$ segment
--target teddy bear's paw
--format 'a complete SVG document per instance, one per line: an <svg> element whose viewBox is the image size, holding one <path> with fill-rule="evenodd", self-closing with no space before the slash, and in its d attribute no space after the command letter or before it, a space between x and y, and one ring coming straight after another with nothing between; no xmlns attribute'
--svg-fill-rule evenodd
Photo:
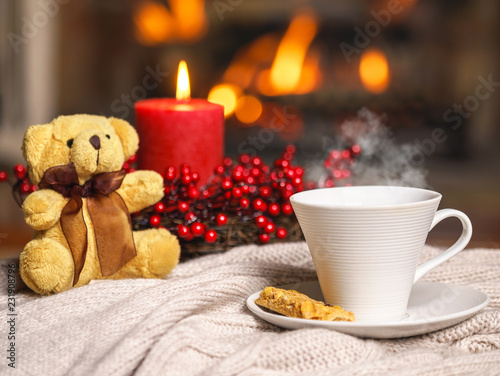
<svg viewBox="0 0 500 376"><path fill-rule="evenodd" d="M54 191L43 189L44 190L39 190L27 196L23 204L22 208L25 220L28 225L34 229L39 231L46 230L55 225L60 218L61 211L67 201L58 193Z"/></svg>
<svg viewBox="0 0 500 376"><path fill-rule="evenodd" d="M167 229L150 229L133 233L136 243L137 255L130 263L134 265L137 269L142 271L141 277L150 278L163 278L171 272L174 267L178 264L180 253L180 246L176 236L172 235Z"/></svg>
<svg viewBox="0 0 500 376"><path fill-rule="evenodd" d="M73 259L69 250L61 244L54 240L46 238L31 240L26 246L20 256L20 269L21 277L29 288L40 294L47 295L63 291L68 289L73 285L74 265Z"/></svg>

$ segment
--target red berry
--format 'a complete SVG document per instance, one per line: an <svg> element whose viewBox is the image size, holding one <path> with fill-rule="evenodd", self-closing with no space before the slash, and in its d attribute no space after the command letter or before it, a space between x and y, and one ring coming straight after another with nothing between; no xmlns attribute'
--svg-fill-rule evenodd
<svg viewBox="0 0 500 376"><path fill-rule="evenodd" d="M286 152L290 153L292 154L296 152L296 147L292 144L288 144L286 147Z"/></svg>
<svg viewBox="0 0 500 376"><path fill-rule="evenodd" d="M155 206L155 211L159 213L163 213L166 209L166 207L164 203L162 202L158 202Z"/></svg>
<svg viewBox="0 0 500 376"><path fill-rule="evenodd" d="M232 196L235 198L239 198L241 197L243 193L241 188L237 187L233 188L232 192Z"/></svg>
<svg viewBox="0 0 500 376"><path fill-rule="evenodd" d="M294 154L287 152L286 151L283 155L283 159L287 161L291 161L293 159L294 155Z"/></svg>
<svg viewBox="0 0 500 376"><path fill-rule="evenodd" d="M259 240L261 243L265 243L269 242L270 238L269 234L265 233L261 233L260 235L259 233Z"/></svg>
<svg viewBox="0 0 500 376"><path fill-rule="evenodd" d="M177 230L178 236L182 238L186 238L190 235L190 231L188 227L184 225L180 224L179 226L178 224Z"/></svg>
<svg viewBox="0 0 500 376"><path fill-rule="evenodd" d="M127 172L128 173L132 173L136 171L136 169L134 168L129 168Z"/></svg>
<svg viewBox="0 0 500 376"><path fill-rule="evenodd" d="M279 239L283 239L287 237L287 230L284 228L278 228L276 231L276 237Z"/></svg>
<svg viewBox="0 0 500 376"><path fill-rule="evenodd" d="M341 153L341 157L344 159L348 159L351 158L351 152L348 150L343 150Z"/></svg>
<svg viewBox="0 0 500 376"><path fill-rule="evenodd" d="M245 181L246 181L246 183L251 185L254 184L255 184L255 178L252 176L248 176Z"/></svg>
<svg viewBox="0 0 500 376"><path fill-rule="evenodd" d="M247 185L243 185L242 187L241 185L242 193L244 194L248 194L249 192L249 186Z"/></svg>
<svg viewBox="0 0 500 376"><path fill-rule="evenodd" d="M235 181L242 181L244 177L243 174L243 170L234 170L232 175Z"/></svg>
<svg viewBox="0 0 500 376"><path fill-rule="evenodd" d="M271 222L269 222L265 225L264 230L267 233L271 233L275 231L275 224Z"/></svg>
<svg viewBox="0 0 500 376"><path fill-rule="evenodd" d="M4 171L0 171L0 182L3 182L7 180L8 178L8 174Z"/></svg>
<svg viewBox="0 0 500 376"><path fill-rule="evenodd" d="M202 198L208 198L210 196L210 192L207 190L203 190L201 194Z"/></svg>
<svg viewBox="0 0 500 376"><path fill-rule="evenodd" d="M223 161L224 165L228 167L230 167L231 166L233 162L231 158L229 157L225 157Z"/></svg>
<svg viewBox="0 0 500 376"><path fill-rule="evenodd" d="M30 184L26 183L23 183L22 185L21 183L20 190L22 194L26 194L29 193L30 189Z"/></svg>
<svg viewBox="0 0 500 376"><path fill-rule="evenodd" d="M200 179L200 177L198 173L197 172L193 172L191 175L192 181L195 183L199 181Z"/></svg>
<svg viewBox="0 0 500 376"><path fill-rule="evenodd" d="M188 222L192 221L196 216L195 215L193 212L189 212L185 214L185 220Z"/></svg>
<svg viewBox="0 0 500 376"><path fill-rule="evenodd" d="M35 192L37 189L38 191L38 186L36 185L31 185L30 188L30 193Z"/></svg>
<svg viewBox="0 0 500 376"><path fill-rule="evenodd" d="M338 159L341 155L341 154L338 150L334 150L330 152L330 158L333 159Z"/></svg>
<svg viewBox="0 0 500 376"><path fill-rule="evenodd" d="M17 178L21 179L25 176L26 172L26 169L24 165L20 164L16 164L14 167L14 172L17 177Z"/></svg>
<svg viewBox="0 0 500 376"><path fill-rule="evenodd" d="M195 187L190 187L188 191L188 197L192 198L190 199L195 199L199 197L199 190Z"/></svg>
<svg viewBox="0 0 500 376"><path fill-rule="evenodd" d="M228 179L225 179L222 183L222 188L225 190L231 189L233 187L233 183L232 180Z"/></svg>
<svg viewBox="0 0 500 376"><path fill-rule="evenodd" d="M255 157L252 159L252 163L254 166L258 166L262 165L262 161L261 158L257 157Z"/></svg>
<svg viewBox="0 0 500 376"><path fill-rule="evenodd" d="M182 165L181 168L181 175L189 175L191 171L189 166L185 165Z"/></svg>
<svg viewBox="0 0 500 376"><path fill-rule="evenodd" d="M290 203L286 203L282 205L282 210L283 214L287 215L291 215L293 213L293 209L291 204Z"/></svg>
<svg viewBox="0 0 500 376"><path fill-rule="evenodd" d="M130 168L130 164L128 162L124 162L122 166L122 169L126 171L128 171Z"/></svg>
<svg viewBox="0 0 500 376"><path fill-rule="evenodd" d="M205 241L208 243L214 243L217 239L217 233L213 230L208 230L205 234Z"/></svg>
<svg viewBox="0 0 500 376"><path fill-rule="evenodd" d="M216 223L218 226L222 226L226 224L227 224L228 219L226 215L221 213L216 217Z"/></svg>
<svg viewBox="0 0 500 376"><path fill-rule="evenodd" d="M246 154L241 154L239 157L240 163L245 164L249 163L251 159L250 155Z"/></svg>
<svg viewBox="0 0 500 376"><path fill-rule="evenodd" d="M256 227L263 228L267 223L267 218L265 216L261 215L255 218L255 224L258 226Z"/></svg>
<svg viewBox="0 0 500 376"><path fill-rule="evenodd" d="M136 162L137 160L137 154L133 154L135 155L130 156L127 161L128 162L130 163L128 164L132 164Z"/></svg>
<svg viewBox="0 0 500 376"><path fill-rule="evenodd" d="M287 160L283 160L285 159L281 160L281 164L279 165L283 168L286 168L290 166L290 162Z"/></svg>
<svg viewBox="0 0 500 376"><path fill-rule="evenodd" d="M295 171L292 169L288 169L286 172L287 177L291 179L293 179L295 176Z"/></svg>
<svg viewBox="0 0 500 376"><path fill-rule="evenodd" d="M188 211L189 210L189 206L186 202L182 202L182 201L178 203L178 209L179 211L184 213Z"/></svg>
<svg viewBox="0 0 500 376"><path fill-rule="evenodd" d="M352 154L356 155L360 154L361 150L361 147L358 145L356 144L351 147Z"/></svg>
<svg viewBox="0 0 500 376"><path fill-rule="evenodd" d="M269 197L270 196L272 192L270 187L268 186L262 186L260 189L260 195L265 198Z"/></svg>
<svg viewBox="0 0 500 376"><path fill-rule="evenodd" d="M183 174L181 178L181 183L184 185L189 185L191 183L192 179L190 174L185 174L185 175Z"/></svg>
<svg viewBox="0 0 500 376"><path fill-rule="evenodd" d="M282 194L281 194L284 199L287 200L292 196L294 192L292 190L288 190L288 189L284 191L283 190Z"/></svg>
<svg viewBox="0 0 500 376"><path fill-rule="evenodd" d="M175 167L171 166L170 167L169 166L165 172L164 176L165 180L171 181L175 179L176 175L176 172Z"/></svg>
<svg viewBox="0 0 500 376"><path fill-rule="evenodd" d="M260 169L259 169L255 167L251 169L251 175L255 177L258 177L261 173Z"/></svg>
<svg viewBox="0 0 500 376"><path fill-rule="evenodd" d="M151 225L155 227L160 225L161 221L161 217L158 215L154 215L150 217L149 222Z"/></svg>
<svg viewBox="0 0 500 376"><path fill-rule="evenodd" d="M195 236L200 236L204 234L205 230L202 224L197 222L194 222L190 227L191 233Z"/></svg>
<svg viewBox="0 0 500 376"><path fill-rule="evenodd" d="M296 186L300 186L298 185L302 184L302 178L300 177L295 177L292 181L292 185Z"/></svg>
<svg viewBox="0 0 500 376"><path fill-rule="evenodd" d="M302 167L296 167L295 170L295 175L299 177L302 177L304 173L304 171Z"/></svg>
<svg viewBox="0 0 500 376"><path fill-rule="evenodd" d="M214 169L215 174L219 174L220 175L224 173L225 169L223 165L218 165L215 169L215 171Z"/></svg>
<svg viewBox="0 0 500 376"><path fill-rule="evenodd" d="M269 205L268 211L270 215L275 216L279 215L280 211L280 206L278 205L279 204L273 203Z"/></svg>
<svg viewBox="0 0 500 376"><path fill-rule="evenodd" d="M244 198L240 199L240 205L242 209L246 209L249 208L250 204L250 201L248 199Z"/></svg>
<svg viewBox="0 0 500 376"><path fill-rule="evenodd" d="M267 209L267 205L265 201L259 198L258 198L253 201L253 208L257 211L264 211Z"/></svg>
<svg viewBox="0 0 500 376"><path fill-rule="evenodd" d="M171 188L169 186L165 186L164 189L164 193L165 195L169 195L171 192Z"/></svg>

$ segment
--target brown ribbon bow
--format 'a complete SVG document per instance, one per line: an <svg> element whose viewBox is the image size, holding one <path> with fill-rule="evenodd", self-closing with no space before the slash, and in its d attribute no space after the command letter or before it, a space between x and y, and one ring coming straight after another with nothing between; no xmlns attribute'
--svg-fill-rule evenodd
<svg viewBox="0 0 500 376"><path fill-rule="evenodd" d="M46 170L38 187L45 189L52 189L70 199L63 209L61 215L61 227L70 247L75 265L75 271L73 285L77 283L85 262L88 242L87 231L82 209L83 202L82 197L87 198L87 206L94 230L96 240L97 250L102 276L111 276L137 255L133 239L131 221L129 212L121 196L114 191L120 187L125 176L125 170L98 174L80 187L77 173L74 164L70 163L66 165L56 166Z"/></svg>

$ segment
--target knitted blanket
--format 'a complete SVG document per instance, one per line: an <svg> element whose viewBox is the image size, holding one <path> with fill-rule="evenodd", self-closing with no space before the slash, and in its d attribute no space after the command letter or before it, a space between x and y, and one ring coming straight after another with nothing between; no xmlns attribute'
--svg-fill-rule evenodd
<svg viewBox="0 0 500 376"><path fill-rule="evenodd" d="M222 254L206 256L181 263L165 280L138 280L100 281L53 296L41 297L23 287L17 274L18 290L15 296L15 369L9 367L9 336L11 332L7 290L9 260L0 262L0 286L1 338L0 375L184 375L412 375L500 375L500 250L475 249L464 251L425 276L426 280L473 286L492 297L489 306L472 318L453 327L421 336L392 340L362 339L325 329L283 330L259 319L246 308L245 301L248 296L268 285L277 285L315 279L315 274L311 258L304 243L288 243L264 246L241 246ZM422 259L427 259L438 253L437 249L426 247Z"/></svg>

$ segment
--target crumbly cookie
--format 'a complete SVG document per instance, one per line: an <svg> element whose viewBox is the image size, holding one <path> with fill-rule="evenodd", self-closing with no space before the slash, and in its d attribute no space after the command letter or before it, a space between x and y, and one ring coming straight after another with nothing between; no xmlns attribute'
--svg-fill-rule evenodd
<svg viewBox="0 0 500 376"><path fill-rule="evenodd" d="M319 301L314 300L305 295L294 290L286 290L273 287L266 287L260 294L259 298L254 302L257 304L271 310L290 317L330 321L355 321L355 317L353 313L345 310L337 306L331 306Z"/></svg>

